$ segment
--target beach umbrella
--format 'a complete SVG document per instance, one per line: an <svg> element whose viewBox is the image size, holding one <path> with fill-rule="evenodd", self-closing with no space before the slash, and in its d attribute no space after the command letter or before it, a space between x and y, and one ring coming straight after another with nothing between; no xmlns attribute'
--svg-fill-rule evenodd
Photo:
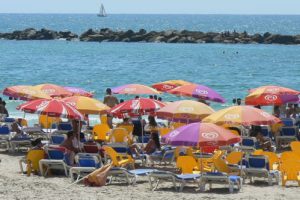
<svg viewBox="0 0 300 200"><path fill-rule="evenodd" d="M137 98L139 99L135 99L129 100L117 105L109 110L109 113L113 115L118 117L122 117L124 114L127 115L131 116L144 115L151 114L155 112L161 108L165 106L165 104L159 101L153 99L145 98Z"/></svg>
<svg viewBox="0 0 300 200"><path fill-rule="evenodd" d="M103 114L110 109L107 105L103 104L102 102L92 98L81 96L74 96L70 97L66 97L61 100L73 106L74 107L79 111L84 114Z"/></svg>
<svg viewBox="0 0 300 200"><path fill-rule="evenodd" d="M55 99L36 99L38 100L33 100L20 105L16 109L21 110L27 113L35 113L41 115L46 115L52 117L66 118L70 119L74 119L82 121L84 120L84 117L76 108L61 100Z"/></svg>
<svg viewBox="0 0 300 200"><path fill-rule="evenodd" d="M258 105L262 106L275 105L281 105L290 102L297 102L298 100L298 95L300 95L300 92L292 89L278 86L268 85L270 86L264 86L250 90L250 94L245 98L245 104L250 105Z"/></svg>
<svg viewBox="0 0 300 200"><path fill-rule="evenodd" d="M233 106L228 108L220 110L210 115L202 120L203 122L207 122L214 123L220 125L226 124L231 125L242 125L246 126L255 125L268 125L275 124L280 122L280 119L260 109L255 108L251 106Z"/></svg>
<svg viewBox="0 0 300 200"><path fill-rule="evenodd" d="M33 87L39 90L52 97L65 97L72 96L73 94L73 93L60 86L53 84L49 84L48 83L44 84L36 85Z"/></svg>
<svg viewBox="0 0 300 200"><path fill-rule="evenodd" d="M190 84L188 85L180 86L174 89L166 91L169 93L174 94L179 96L183 96L192 97L200 99L213 101L215 102L224 103L225 101L225 100L222 96L212 89L208 87L202 85L194 84Z"/></svg>
<svg viewBox="0 0 300 200"><path fill-rule="evenodd" d="M152 87L159 91L164 92L165 92L172 89L177 88L175 87L186 85L191 84L191 82L189 82L182 80L169 80L167 81L161 82L153 84Z"/></svg>
<svg viewBox="0 0 300 200"><path fill-rule="evenodd" d="M229 145L240 142L240 137L232 133L228 130L224 128L214 124L210 123L203 123L198 122L196 123L192 123L178 128L163 136L162 139L165 142L170 145L177 146L186 146L203 147L220 146L224 146Z"/></svg>
<svg viewBox="0 0 300 200"><path fill-rule="evenodd" d="M137 84L126 84L128 85L119 86L111 89L114 94L131 94L135 95L140 94L159 94L161 93L154 89L145 85Z"/></svg>
<svg viewBox="0 0 300 200"><path fill-rule="evenodd" d="M195 101L189 100L182 100L180 101L172 102L167 104L167 105L156 112L156 115L160 118L172 120L184 120L190 122L200 121L205 117L215 112L211 107L203 103Z"/></svg>
<svg viewBox="0 0 300 200"><path fill-rule="evenodd" d="M93 94L89 92L84 90L85 89L74 87L62 87L65 89L70 92L75 96L80 96L91 97L92 99L93 95Z"/></svg>
<svg viewBox="0 0 300 200"><path fill-rule="evenodd" d="M3 90L3 94L10 97L22 99L20 100L25 100L44 99L48 99L52 98L48 95L33 87L34 86L22 85L16 85L18 86L14 86L8 87Z"/></svg>

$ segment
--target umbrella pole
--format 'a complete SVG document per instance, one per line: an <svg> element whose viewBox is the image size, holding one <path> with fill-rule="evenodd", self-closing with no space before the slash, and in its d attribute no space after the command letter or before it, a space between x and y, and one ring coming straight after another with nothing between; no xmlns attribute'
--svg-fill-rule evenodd
<svg viewBox="0 0 300 200"><path fill-rule="evenodd" d="M142 117L141 116L141 120L142 134L142 149L144 146L144 129Z"/></svg>
<svg viewBox="0 0 300 200"><path fill-rule="evenodd" d="M46 115L46 123L47 129L46 130L48 135L48 115Z"/></svg>
<svg viewBox="0 0 300 200"><path fill-rule="evenodd" d="M78 147L80 152L81 152L80 143L80 125L81 121L79 119L78 121Z"/></svg>

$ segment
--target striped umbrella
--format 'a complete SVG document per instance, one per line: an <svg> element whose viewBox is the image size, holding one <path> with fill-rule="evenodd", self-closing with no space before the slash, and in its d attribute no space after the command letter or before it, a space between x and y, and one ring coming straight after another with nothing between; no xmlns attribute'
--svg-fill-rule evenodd
<svg viewBox="0 0 300 200"><path fill-rule="evenodd" d="M290 102L297 102L298 100L298 95L300 95L300 92L292 89L278 86L268 85L270 86L264 86L250 90L250 94L246 97L245 102L245 104L250 105L259 105L263 106L272 105L281 105Z"/></svg>
<svg viewBox="0 0 300 200"><path fill-rule="evenodd" d="M229 145L240 142L240 137L232 133L228 130L224 128L211 123L197 123L192 123L178 128L163 136L162 139L168 144L176 146L190 146L201 147L222 146Z"/></svg>
<svg viewBox="0 0 300 200"><path fill-rule="evenodd" d="M119 86L111 89L114 94L131 94L135 95L140 94L159 94L161 93L154 89L145 85L137 84L126 84L128 85Z"/></svg>
<svg viewBox="0 0 300 200"><path fill-rule="evenodd" d="M200 99L213 101L215 102L224 103L225 101L225 100L222 96L212 89L208 87L202 85L194 84L191 84L187 85L181 86L171 90L169 90L166 92L173 94L181 96L185 96L192 97Z"/></svg>
<svg viewBox="0 0 300 200"><path fill-rule="evenodd" d="M73 119L84 121L84 116L74 107L61 100L53 99L48 100L46 99L39 99L37 100L33 100L20 105L16 109L21 110L27 113L35 113L41 115L46 115L51 117L55 117Z"/></svg>
<svg viewBox="0 0 300 200"><path fill-rule="evenodd" d="M153 84L152 87L159 91L164 92L168 91L169 90L173 89L180 86L191 84L192 83L182 80L169 80L167 81L161 82Z"/></svg>
<svg viewBox="0 0 300 200"><path fill-rule="evenodd" d="M53 84L39 84L41 85L36 85L33 87L39 90L52 97L65 97L72 96L73 94L73 93L60 86Z"/></svg>
<svg viewBox="0 0 300 200"><path fill-rule="evenodd" d="M172 120L185 120L191 122L200 121L205 117L215 112L212 108L205 104L200 102L189 100L182 100L180 101L172 102L168 104L164 107L157 111L156 115L160 118L164 118Z"/></svg>
<svg viewBox="0 0 300 200"><path fill-rule="evenodd" d="M151 99L145 98L141 98L137 99L134 99L126 101L112 108L111 109L109 112L111 114L118 117L122 117L124 114L127 115L132 116L143 115L152 114L156 111L165 106L165 104L159 101Z"/></svg>
<svg viewBox="0 0 300 200"><path fill-rule="evenodd" d="M203 119L203 122L207 122L214 123L220 125L226 124L230 125L234 124L235 125L243 125L247 126L252 125L268 125L275 124L280 122L280 119L260 109L255 108L251 106L233 106L228 108L220 110L214 113Z"/></svg>
<svg viewBox="0 0 300 200"><path fill-rule="evenodd" d="M22 85L16 85L18 86L13 86L5 88L3 92L3 94L10 97L19 98L22 100L26 100L41 99L48 99L52 98L48 95L33 87L34 86Z"/></svg>

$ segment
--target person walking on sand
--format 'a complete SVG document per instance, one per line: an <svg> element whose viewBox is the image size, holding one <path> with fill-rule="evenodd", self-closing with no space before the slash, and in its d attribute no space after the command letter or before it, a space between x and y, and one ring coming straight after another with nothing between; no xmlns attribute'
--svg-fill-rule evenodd
<svg viewBox="0 0 300 200"><path fill-rule="evenodd" d="M119 102L118 99L114 96L112 94L111 88L107 88L106 91L106 96L105 96L103 101L104 103L105 104L111 108L115 106L120 103ZM112 124L112 120L113 118L109 113L107 116L107 122L110 128L113 128Z"/></svg>

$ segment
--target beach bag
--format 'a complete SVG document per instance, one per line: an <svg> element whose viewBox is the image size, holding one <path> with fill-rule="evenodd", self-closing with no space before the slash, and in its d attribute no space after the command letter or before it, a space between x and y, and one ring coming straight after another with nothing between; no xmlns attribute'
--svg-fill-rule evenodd
<svg viewBox="0 0 300 200"><path fill-rule="evenodd" d="M112 167L112 164L108 164L96 170L88 175L84 180L84 184L88 186L93 186L100 187L105 185L106 183L107 178L109 171Z"/></svg>

